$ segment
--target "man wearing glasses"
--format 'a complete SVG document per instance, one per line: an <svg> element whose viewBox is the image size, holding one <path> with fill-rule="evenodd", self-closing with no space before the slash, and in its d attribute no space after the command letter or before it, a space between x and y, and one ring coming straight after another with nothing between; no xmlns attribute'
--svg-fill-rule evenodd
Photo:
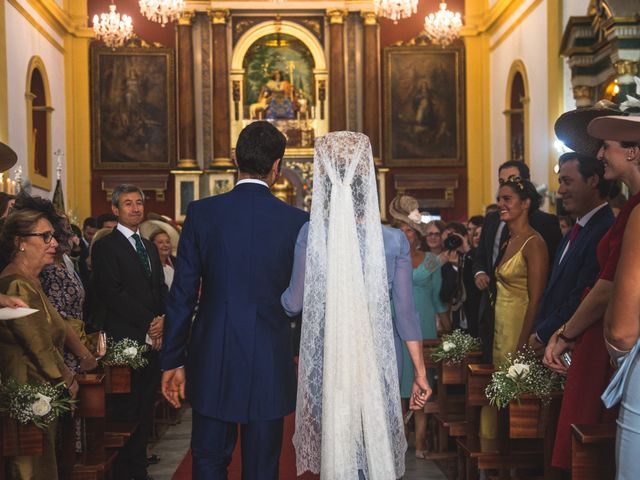
<svg viewBox="0 0 640 480"><path fill-rule="evenodd" d="M493 303L491 299L495 299L496 292L495 275L495 267L499 264L509 239L509 232L505 222L501 221L499 212L493 212L486 215L479 243L474 259L473 270L476 286L482 293L479 310L479 333L483 346L483 362L492 363L492 353L495 313ZM542 237L546 241L550 262L554 257L556 249L562 238L557 217L542 211L538 209L532 212L529 219L530 224ZM511 161L504 162L499 168L499 182L503 183L510 177L519 177L530 181L530 169L523 161Z"/></svg>

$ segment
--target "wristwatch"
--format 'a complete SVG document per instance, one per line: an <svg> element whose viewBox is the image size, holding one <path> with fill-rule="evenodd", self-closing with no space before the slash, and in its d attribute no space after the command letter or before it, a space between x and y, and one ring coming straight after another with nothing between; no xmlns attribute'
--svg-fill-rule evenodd
<svg viewBox="0 0 640 480"><path fill-rule="evenodd" d="M567 343L572 343L576 341L577 337L572 337L574 338L567 337L564 333L566 327L566 323L564 323L557 332L557 336Z"/></svg>

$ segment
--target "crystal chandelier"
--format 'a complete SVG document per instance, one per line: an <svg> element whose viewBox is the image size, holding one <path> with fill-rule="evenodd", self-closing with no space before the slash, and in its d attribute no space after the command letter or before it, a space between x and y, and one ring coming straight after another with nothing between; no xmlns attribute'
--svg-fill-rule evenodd
<svg viewBox="0 0 640 480"><path fill-rule="evenodd" d="M387 18L394 21L395 24L400 19L408 18L417 11L418 0L374 0L374 7L376 15Z"/></svg>
<svg viewBox="0 0 640 480"><path fill-rule="evenodd" d="M127 15L120 15L116 10L115 4L109 6L109 13L102 13L99 17L96 13L93 18L93 29L97 39L101 40L109 47L114 49L123 46L126 41L133 35L133 27L131 17Z"/></svg>
<svg viewBox="0 0 640 480"><path fill-rule="evenodd" d="M168 22L178 20L182 14L184 9L184 0L139 0L139 5L141 13L149 20L160 23L163 28Z"/></svg>
<svg viewBox="0 0 640 480"><path fill-rule="evenodd" d="M440 44L443 48L447 46L459 37L459 33L462 26L461 13L448 11L446 2L441 2L439 9L436 13L430 13L425 19L425 32L432 43Z"/></svg>

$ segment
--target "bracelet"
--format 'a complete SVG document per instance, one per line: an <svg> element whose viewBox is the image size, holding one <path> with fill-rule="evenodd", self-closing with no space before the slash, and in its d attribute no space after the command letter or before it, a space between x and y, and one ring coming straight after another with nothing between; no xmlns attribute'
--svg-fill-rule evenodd
<svg viewBox="0 0 640 480"><path fill-rule="evenodd" d="M566 323L561 326L561 327L557 332L558 337L562 339L565 343L572 343L576 341L577 337L569 337L563 334L566 328Z"/></svg>

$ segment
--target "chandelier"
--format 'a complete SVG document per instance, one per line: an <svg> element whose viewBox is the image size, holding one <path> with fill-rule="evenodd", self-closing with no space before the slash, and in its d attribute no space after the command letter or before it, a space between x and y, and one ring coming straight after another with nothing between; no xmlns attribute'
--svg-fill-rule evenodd
<svg viewBox="0 0 640 480"><path fill-rule="evenodd" d="M133 34L133 28L131 16L126 15L120 15L116 10L115 4L109 6L109 13L102 13L99 17L96 13L93 18L93 29L97 39L101 40L109 47L114 49L123 45Z"/></svg>
<svg viewBox="0 0 640 480"><path fill-rule="evenodd" d="M459 37L459 33L462 26L461 13L448 11L446 2L441 2L437 13L430 13L425 19L425 33L432 43L440 44L443 48L447 46Z"/></svg>
<svg viewBox="0 0 640 480"><path fill-rule="evenodd" d="M408 18L417 11L418 0L374 0L374 7L376 15L387 18L394 21L395 24L400 19Z"/></svg>
<svg viewBox="0 0 640 480"><path fill-rule="evenodd" d="M178 20L184 11L184 0L139 0L139 5L141 13L149 20L160 23L163 28L168 22Z"/></svg>

